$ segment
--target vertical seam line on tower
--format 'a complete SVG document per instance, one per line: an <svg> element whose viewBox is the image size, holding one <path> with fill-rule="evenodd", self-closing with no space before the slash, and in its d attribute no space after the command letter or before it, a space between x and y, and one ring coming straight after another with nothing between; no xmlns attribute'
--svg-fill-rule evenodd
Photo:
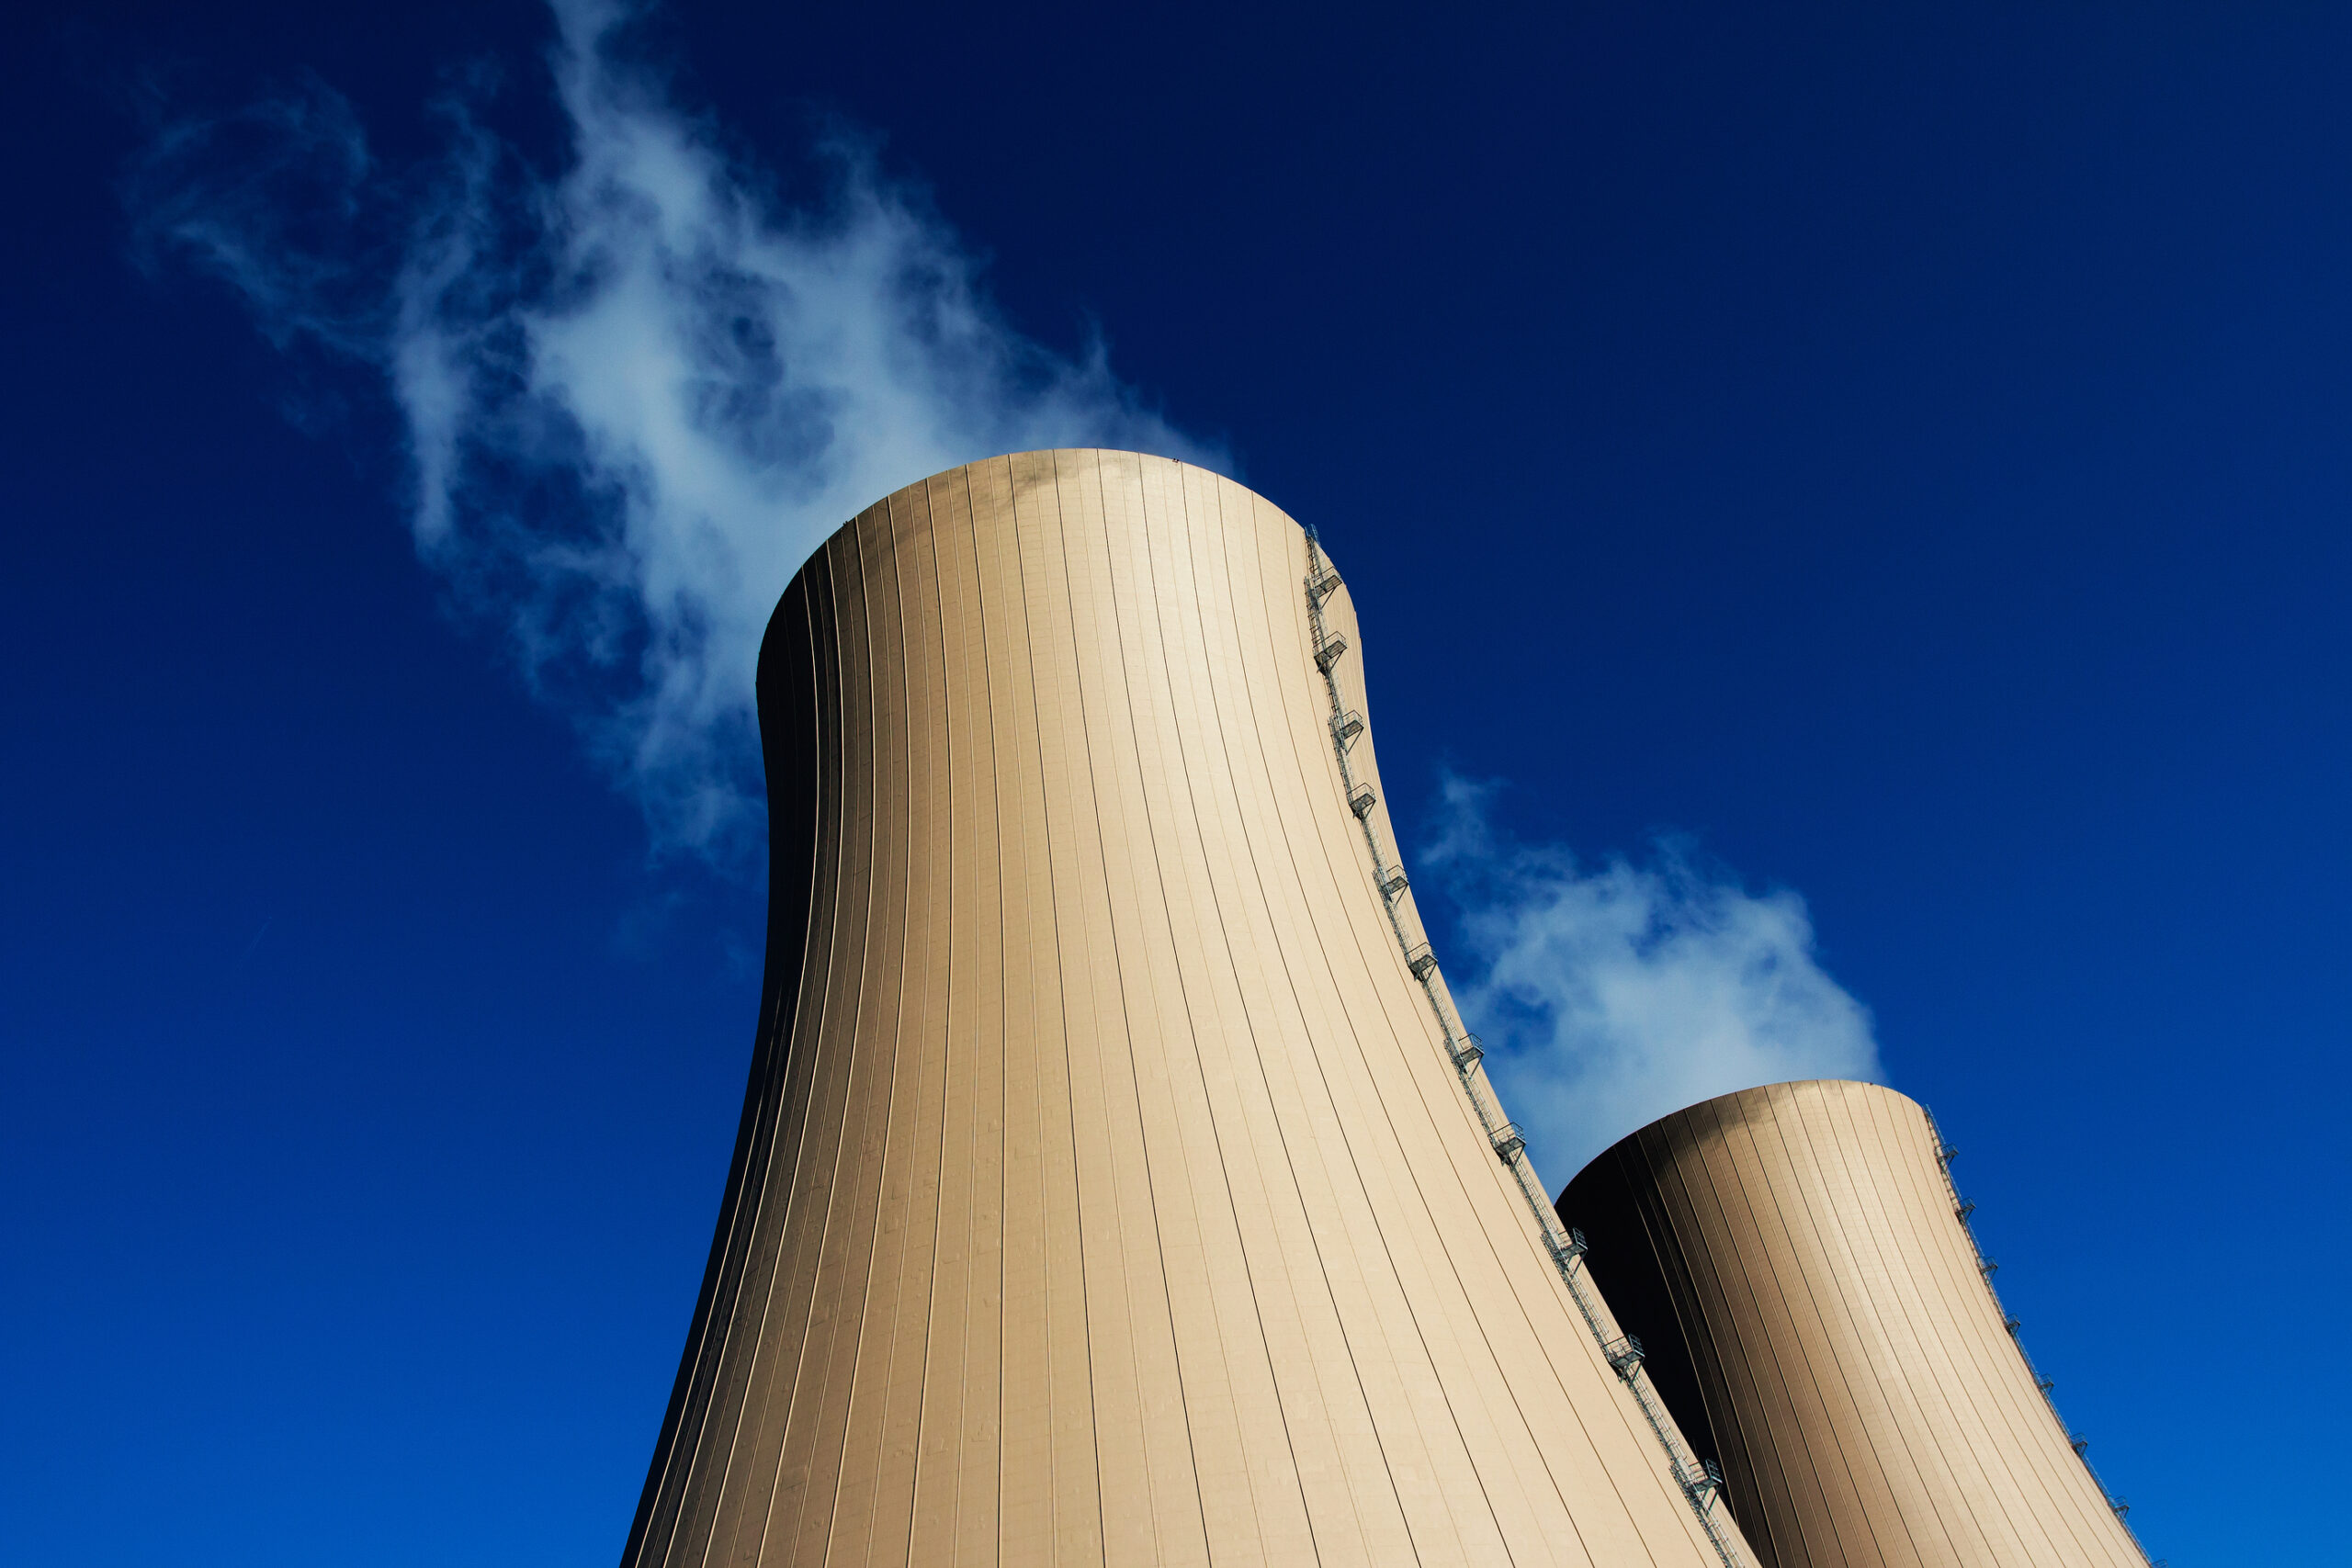
<svg viewBox="0 0 2352 1568"><path fill-rule="evenodd" d="M1100 1444L1093 1438L1099 1406L1093 1384L1091 1303L1086 1288L1087 1269L1083 1185L1078 1179L1077 1112L1066 992L1059 985L1063 958L1059 891L1052 872L1052 794L1047 783L1035 628L1031 620L1026 554L1023 547L1020 476L1014 459L1008 459L1009 506L1014 533L1012 555L1022 626L1022 657L1028 672L1032 729L1035 740L1039 813L1047 849L1043 880L1053 931L1057 999L1055 1010L1062 1050L1062 1101L1070 1166L1070 1195L1079 1267L1079 1343L1084 1350L1088 1422L1095 1483L1095 1539L1101 1550L1104 1537ZM1053 1293L1049 1283L1045 1292L1046 1407L1046 1428L1048 1475L1049 1556L1058 1562L1061 1551L1059 1499L1059 1431L1053 1398L1056 1344L1052 1331ZM1053 494L1054 530L1061 528L1057 465L1050 460L1045 484L1031 486L1031 495L1042 489ZM1041 1113L1039 1155L1041 1192L1048 1180ZM1052 1267L1050 1228L1040 1225L1046 1241L1040 1250L1047 1270ZM1024 867L1025 886L1035 887L1035 867ZM1032 998L1036 995L1032 971Z"/></svg>
<svg viewBox="0 0 2352 1568"><path fill-rule="evenodd" d="M1849 1447L1848 1437L1856 1431L1867 1438L1858 1389L1869 1387L1873 1371L1864 1331L1851 1303L1837 1289L1834 1270L1826 1296L1799 1258L1795 1265L1812 1311L1822 1328L1841 1402L1853 1419L1836 1422L1838 1452L1857 1497L1865 1493L1864 1475L1875 1478L1871 1492L1884 1494L1894 1506L1893 1522L1914 1558L1922 1556L1910 1521L1895 1500L1876 1443L1857 1452ZM1795 1235L1800 1222L1815 1257L1828 1264L1833 1249L1809 1196L1805 1169L1819 1170L1820 1159L1804 1108L1791 1086L1775 1086L1765 1090L1765 1109L1786 1181L1786 1194L1773 1182L1774 1204L1784 1233ZM1873 1548L1885 1556L1880 1524L1866 1505L1862 1517ZM1849 1354L1840 1354L1841 1331ZM1849 1365L1852 1355L1860 1358L1859 1365ZM1838 1251L1845 1250L1841 1234Z"/></svg>
<svg viewBox="0 0 2352 1568"><path fill-rule="evenodd" d="M929 1269L923 1300L923 1340L910 1489L906 1562L911 1563L923 1478L923 1438L929 1421L932 1359L938 1315L941 1229L947 1189L946 1154L956 1068L955 958L959 931L955 916L957 906L956 736L949 686L948 630L944 581L938 544L940 523L930 483L924 482L925 536L931 551L930 592L937 618L942 755L932 772L945 783L946 894L946 962L939 1025L941 1043L939 1144L933 1158L934 1186ZM963 1358L959 1357L957 1414L960 1422L965 1373ZM963 1240L967 1261L967 1310L968 1306L969 1232ZM950 1509L950 1540L955 1540L955 1509ZM873 1531L868 1528L868 1551L871 1556Z"/></svg>
<svg viewBox="0 0 2352 1568"><path fill-rule="evenodd" d="M1071 555L1068 543L1071 532L1068 507L1061 505L1061 454L1054 457L1057 502L1057 524L1063 539L1062 558L1073 655L1072 669L1080 740L1084 752L1084 776L1094 828L1094 853L1102 869L1105 884L1104 906L1112 952L1112 968L1118 997L1123 1035L1128 1056L1129 1084L1135 1083L1134 1049L1131 1025L1127 1023L1125 987L1119 967L1115 916L1108 891L1109 862L1104 845L1101 788L1096 776L1091 729L1085 709L1084 660L1078 622L1079 594L1077 584L1070 579ZM1128 1375L1141 1404L1145 1382L1136 1348L1136 1320L1123 1272L1121 1298L1129 1304L1127 1319ZM1142 1480L1146 1499L1156 1499L1148 1420L1145 1420L1137 1437L1142 1458ZM1119 1213L1117 1159L1113 1146L1109 1172L1115 1225L1121 1235L1121 1252L1125 1252L1126 1239L1124 1215ZM1166 1269L1159 1240L1156 1204L1152 1201L1147 1150L1145 1199L1153 1213L1153 1251L1160 1258L1162 1294L1166 1292ZM1160 1555L1159 1512L1155 1500L1150 1511L1155 1556ZM1099 989L1099 976L1089 976L1090 994ZM1103 1129L1106 1140L1114 1143L1107 1121ZM1099 496L1100 477L1099 459L1094 467ZM1073 485L1082 491L1082 479L1073 475ZM1182 1396L1181 1365L1178 1371L1180 1404ZM1098 1438L1098 1489L1101 1483L1100 1447ZM1195 1474L1195 1494L1197 1508L1197 1478ZM1190 1464L1188 1431L1188 1469Z"/></svg>
<svg viewBox="0 0 2352 1568"><path fill-rule="evenodd" d="M1121 610L1119 548L1112 509L1113 479L1102 451L1090 454L1098 502L1103 576L1110 590L1097 615L1097 634L1115 659L1115 689L1104 683L1113 732L1104 737L1113 773L1112 794L1115 801L1121 795L1116 715L1123 708L1127 716L1127 739L1135 753L1136 792L1133 801L1119 801L1124 853L1136 873L1142 869L1131 808L1139 809L1143 819L1142 840L1149 852L1163 926L1169 923L1165 883L1150 826L1151 811ZM1136 1100L1137 1134L1143 1144L1146 1191L1152 1217L1152 1237L1160 1269L1170 1359L1174 1366L1194 1509L1204 1550L1212 1544L1197 1449L1193 1439L1193 1416L1182 1335L1178 1331L1177 1289L1170 1272L1158 1193L1160 1181L1152 1158L1149 1118L1144 1108L1142 1057L1123 963L1119 963L1119 997ZM1148 928L1131 932L1139 950L1139 975L1151 1001L1150 1031L1162 1074L1167 1067L1165 1009L1153 975ZM1181 1132L1165 1155L1186 1179L1181 1185L1189 1190L1189 1168ZM1144 929L1149 925L1139 877L1130 874L1129 883L1137 919ZM1115 898L1111 904L1114 953L1121 953Z"/></svg>
<svg viewBox="0 0 2352 1568"><path fill-rule="evenodd" d="M1208 926L1218 937L1226 966L1232 976L1235 999L1239 1003L1240 1035L1231 1039L1226 1054L1240 1088L1243 1049L1258 1068L1259 1088L1266 1095L1268 1115L1276 1115L1270 1085L1267 1081L1262 1048L1240 979L1240 965L1234 951L1233 931L1214 870L1209 870L1208 826L1201 807L1202 789L1193 784L1190 757L1180 747L1178 762L1185 779L1187 799L1191 804L1195 837L1200 840L1211 919ZM1290 1418L1290 1412L1274 1363L1272 1340L1266 1327L1266 1312L1233 1195L1231 1168L1227 1168L1226 1191L1250 1288L1251 1305L1274 1407L1282 1431L1300 1514L1317 1561L1322 1561L1321 1545ZM1200 539L1204 531L1214 536L1222 552L1225 527L1222 501L1216 476L1179 462L1176 466L1178 503L1185 525L1178 530L1189 577L1198 586L1201 582ZM1227 784L1236 780L1226 728L1227 718L1213 679L1199 683L1193 705L1193 720L1215 738ZM1215 642L1204 604L1204 586L1191 595L1191 616L1204 664ZM1204 475L1203 506L1215 513L1193 519L1193 497L1188 476L1196 472ZM1233 836L1229 830L1223 836L1227 874L1238 885L1240 867L1235 863ZM1224 1135L1212 1112L1211 1126L1218 1145L1220 1163L1225 1163ZM1206 792L1221 800L1216 769L1210 767ZM1356 1515L1360 1536L1363 1528L1351 1486L1345 1488L1351 1513ZM1278 1135L1275 1140L1289 1166L1287 1141ZM1172 674L1167 680L1172 713L1175 700ZM1283 1281L1295 1294L1285 1264ZM1246 826L1241 827L1244 852L1248 851ZM1271 1229L1273 1223L1270 1208L1266 1222ZM1295 1191L1295 1170L1291 1171Z"/></svg>
<svg viewBox="0 0 2352 1568"><path fill-rule="evenodd" d="M1841 1269L1832 1273L1837 1301L1863 1356L1860 1379L1849 1378L1849 1395L1859 1408L1860 1395L1854 1391L1883 1385L1871 1348L1883 1346L1884 1335L1878 1323L1874 1303L1858 1300L1838 1280L1860 1280L1853 1242L1826 1190L1827 1163L1834 1158L1838 1174L1849 1186L1853 1180L1846 1146L1837 1138L1818 1139L1792 1089L1787 1096L1796 1119L1794 1143L1802 1145L1808 1168L1817 1173L1811 1192L1802 1179L1792 1181L1798 1202L1825 1258L1829 1256L1827 1237L1835 1235ZM1927 1560L1919 1527L1893 1496L1893 1484L1878 1445L1869 1450L1869 1458L1877 1468L1881 1485L1894 1502L1895 1519L1915 1559ZM1895 1422L1891 1445L1915 1472L1919 1468L1907 1434ZM1842 1092L1834 1099L1825 1091L1819 1114L1826 1123L1849 1108ZM1951 1533L1932 1495L1927 1498L1928 1519L1951 1548ZM1783 1129L1782 1143L1791 1152L1791 1171L1796 1170L1791 1135ZM1820 1213L1816 1213L1813 1196L1821 1196ZM1777 1105L1774 1122L1781 1125Z"/></svg>
<svg viewBox="0 0 2352 1568"><path fill-rule="evenodd" d="M857 978L848 1021L847 1060L841 1066L844 1122L834 1130L824 1213L817 1224L817 1261L820 1265L833 1237L837 1215L842 1204L840 1178L848 1141L845 1117L857 1068L855 1033L865 1012L865 977L872 962L874 910L880 893L878 880L874 874L880 831L870 798L873 778L870 738L875 725L870 597L863 562L865 540L854 518L846 532L848 550L859 557L857 645L865 670L863 731L868 738L865 874L862 880L865 918L858 922ZM808 1441L821 1436L823 1394L831 1383L831 1358L826 1355L821 1369L811 1365L819 1287L812 1276L807 1314L802 1321L785 1427L777 1450L776 1477L779 1481L792 1449L801 1393L812 1381L818 1403L809 1418L820 1429ZM797 1489L787 1527L789 1536L797 1537L808 1504L808 1487ZM772 1481L771 1506L762 1523L759 1553L763 1555L776 1526ZM845 688L842 707L844 742L850 734L852 706ZM842 758L846 802L850 748L844 743ZM845 682L849 665L844 661L841 671Z"/></svg>
<svg viewBox="0 0 2352 1568"><path fill-rule="evenodd" d="M1351 1382L1387 1488L1386 1495L1409 1549L1419 1562L1419 1543L1412 1534L1409 1513L1397 1481L1395 1464L1372 1408L1372 1397L1356 1353L1356 1346L1339 1307L1340 1294L1319 1241L1313 1247L1317 1270L1324 1288ZM1262 597L1263 562L1252 559L1246 576L1238 574L1234 565L1232 530L1223 525L1223 505L1220 498L1219 552L1227 582L1247 581L1261 585L1254 630L1264 637L1266 649L1278 669L1281 661L1273 639L1273 625ZM1312 987L1302 986L1287 948L1277 940L1273 949L1278 956L1277 969L1308 1046L1307 1056L1321 1078L1320 1062L1315 1056L1306 996ZM1264 730L1250 684L1245 679L1236 686L1245 709L1240 720L1252 744L1257 775L1264 777L1271 797L1273 792L1272 765L1263 740ZM1242 829L1250 872L1265 904L1269 924L1275 924L1273 898L1260 846L1244 818ZM1279 1138L1301 1217L1314 1242L1312 1212L1289 1138ZM1353 1481L1346 1488L1351 1510L1367 1544L1372 1535L1372 1522L1366 1517ZM1245 665L1248 658L1241 607L1236 601L1230 619L1235 649ZM1273 1080L1253 1027L1252 1042L1272 1103ZM1243 525L1254 551L1261 547L1253 496L1253 510ZM1304 1081L1294 1066L1291 1076L1302 1116L1312 1117L1303 1091ZM1293 855L1291 870L1303 897L1305 884ZM1237 792L1245 768L1234 768Z"/></svg>
<svg viewBox="0 0 2352 1568"><path fill-rule="evenodd" d="M901 848L898 896L897 994L882 1126L881 1156L874 1186L873 1216L865 1250L865 1288L861 1297L842 1427L842 1450L834 1460L831 1497L825 1524L828 1558L839 1529L840 1505L858 1411L858 1376L865 1361L867 1320L873 1303L876 1259L880 1248L880 1221L888 1200L892 1167L890 1156L906 1011L907 937L912 919L911 875L911 831ZM900 765L910 770L912 713L907 682L904 573L899 564L896 507L884 503L883 526L887 535L897 615Z"/></svg>
<svg viewBox="0 0 2352 1568"><path fill-rule="evenodd" d="M1754 1128L1742 1095L1733 1101L1739 1113L1736 1120L1717 1111L1720 1134L1717 1143L1731 1168L1731 1184L1744 1215L1746 1231L1762 1243L1761 1277L1743 1253L1737 1259L1762 1336L1765 1349L1779 1378L1784 1404L1821 1519L1838 1561L1848 1561L1847 1545L1836 1511L1829 1507L1830 1488L1824 1481L1824 1455L1806 1439L1799 1393L1809 1393L1816 1408L1827 1412L1817 1373L1805 1348L1793 1299L1775 1263L1786 1252L1787 1226L1760 1154ZM1760 1186L1784 1245L1776 1250L1766 1231L1755 1188ZM1768 1310L1766 1286L1793 1342L1783 1348L1770 1329L1775 1314ZM1758 1172L1756 1183L1746 1180L1737 1139L1747 1142L1747 1166ZM1826 1560L1824 1552L1812 1552L1813 1557Z"/></svg>
<svg viewBox="0 0 2352 1568"><path fill-rule="evenodd" d="M1245 1282L1249 1290L1251 1313L1261 1354L1267 1353L1264 1314L1233 1188L1233 1168L1227 1156L1224 1129L1220 1128L1208 1086L1208 1070L1204 1062L1193 999L1180 958L1172 964L1192 1049L1192 1064L1201 1087L1201 1106L1216 1156L1217 1189L1222 1192ZM1180 743L1174 749L1172 775L1182 782L1184 803L1192 818L1200 849L1201 869L1217 929L1222 930L1222 912L1217 901L1213 875L1209 874L1207 840L1186 749ZM1148 481L1139 466L1137 475L1142 512L1140 530L1145 592L1136 595L1139 616L1146 613L1143 608L1166 603L1159 590L1159 567L1153 552L1152 512ZM1159 661L1159 684L1166 699L1167 731L1181 741L1182 728L1174 673L1175 660L1169 657L1169 633L1164 620L1158 626L1161 656ZM1147 811L1147 837L1152 848L1155 874L1160 890L1162 913L1173 954L1178 948L1174 910L1169 901L1168 874L1155 822ZM1316 1540L1284 1411L1269 1358L1267 1365L1268 1384L1274 1389L1274 1406L1291 1462L1294 1485L1311 1546ZM1176 487L1174 539L1190 539L1190 510L1179 463ZM1252 1515L1262 1522L1256 1478L1245 1464L1244 1480L1249 1487ZM1217 1332L1220 1350L1226 1348L1225 1327L1219 1307L1212 1296L1208 1314ZM1245 1418L1238 1400L1233 1401L1236 1438L1241 1438ZM1193 900L1195 936L1201 936L1197 899ZM1152 683L1147 657L1143 682L1148 690ZM1135 704L1128 705L1131 726L1137 724ZM1214 1014L1215 998L1204 998L1206 1008ZM1204 938L1200 943L1204 958L1209 951ZM1197 700L1193 705L1196 722L1200 715ZM1170 561L1173 568L1175 546L1170 542Z"/></svg>

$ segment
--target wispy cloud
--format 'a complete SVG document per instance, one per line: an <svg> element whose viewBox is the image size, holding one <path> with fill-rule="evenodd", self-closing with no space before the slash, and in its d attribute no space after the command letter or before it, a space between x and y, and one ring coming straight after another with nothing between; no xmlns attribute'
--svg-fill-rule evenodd
<svg viewBox="0 0 2352 1568"><path fill-rule="evenodd" d="M465 609L499 627L534 691L572 717L614 779L641 804L656 846L740 865L761 835L753 680L758 644L775 597L809 551L858 507L921 476L998 451L1100 444L1218 461L1142 405L1094 351L1063 357L1012 331L989 303L974 254L914 191L884 178L861 143L843 136L812 149L824 186L797 203L770 197L776 182L737 164L625 49L628 8L594 0L558 0L551 77L571 140L562 167L543 175L483 125L479 85L442 104L447 146L429 164L386 167L348 104L322 82L232 113L164 126L127 185L145 254L192 265L235 289L269 341L288 352L323 350L378 372L405 425L417 546ZM1551 1175L1563 1179L1614 1138L1680 1105L1758 1083L1806 1076L1876 1076L1868 1013L1818 967L1802 900L1711 880L1670 845L1648 862L1581 866L1563 849L1513 842L1491 827L1482 789L1453 780L1430 866L1453 891L1472 963L1464 1009L1485 1025L1494 1074Z"/></svg>
<svg viewBox="0 0 2352 1568"><path fill-rule="evenodd" d="M761 831L752 683L758 643L777 595L811 548L861 506L923 475L996 452L1055 446L1116 446L1215 462L1111 375L1100 346L1072 359L1022 336L991 306L974 254L916 192L885 178L860 142L840 136L813 150L825 187L799 203L771 198L774 182L739 165L625 49L628 7L589 0L557 0L553 84L571 136L567 164L544 176L484 127L464 93L444 105L448 144L429 167L382 167L348 105L322 83L239 113L166 127L130 180L130 198L149 255L178 257L232 286L275 344L324 349L379 369L405 422L418 547L467 609L502 626L532 688L575 718L597 757L642 805L657 847L738 863Z"/></svg>
<svg viewBox="0 0 2352 1568"><path fill-rule="evenodd" d="M1804 1077L1879 1078L1879 1060L1869 1012L1820 967L1804 900L1786 889L1759 895L1703 872L1682 845L1662 842L1645 864L1620 858L1588 868L1562 846L1520 842L1496 828L1488 807L1493 786L1446 777L1438 834L1423 862L1453 899L1469 964L1458 974L1457 1001L1487 1046L1487 1067L1510 1114L1527 1132L1540 1169L1557 1186L1618 1138L1676 1109L1743 1088Z"/></svg>

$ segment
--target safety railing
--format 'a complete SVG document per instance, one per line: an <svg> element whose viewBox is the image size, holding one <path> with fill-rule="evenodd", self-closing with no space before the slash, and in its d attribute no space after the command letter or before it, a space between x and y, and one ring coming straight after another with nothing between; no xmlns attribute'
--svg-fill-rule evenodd
<svg viewBox="0 0 2352 1568"><path fill-rule="evenodd" d="M2086 1455L2090 1439L2072 1430L2059 1410L2052 1392L2055 1383L2038 1369L2019 1337L2020 1322L2007 1309L1992 1281L2000 1265L1985 1258L1970 1221L1978 1205L1962 1197L1951 1176L1951 1166L1958 1152L1945 1138L1932 1111L1922 1106L1953 1213L1969 1247L1994 1307L2036 1388L2070 1447L2143 1560L2153 1568L2167 1568L2165 1560L2154 1558L2128 1521L2131 1505L2110 1490Z"/></svg>
<svg viewBox="0 0 2352 1568"><path fill-rule="evenodd" d="M1409 934L1401 911L1408 887L1401 867L1388 859L1372 818L1378 797L1369 783L1357 780L1351 761L1351 743L1365 731L1363 716L1344 704L1335 671L1348 643L1325 624L1324 604L1342 581L1322 554L1315 529L1306 529L1308 570L1303 583L1314 660L1327 687L1329 728L1344 798L1362 832L1372 873L1401 956L1421 987L1442 1036L1446 1055L1484 1132L1535 1219L1544 1246L1595 1345L1624 1386L1667 1458L1668 1467L1724 1568L1752 1568L1747 1553L1715 1506L1723 1492L1722 1475L1713 1461L1702 1462L1685 1443L1647 1377L1638 1340L1618 1333L1583 1265L1587 1249L1582 1233L1563 1227L1526 1154L1524 1134L1505 1116L1482 1067L1483 1047L1459 1022L1430 945Z"/></svg>

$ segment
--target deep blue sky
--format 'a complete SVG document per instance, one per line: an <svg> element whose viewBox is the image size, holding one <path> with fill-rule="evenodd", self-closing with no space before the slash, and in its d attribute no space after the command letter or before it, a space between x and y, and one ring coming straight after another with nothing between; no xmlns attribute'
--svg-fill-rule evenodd
<svg viewBox="0 0 2352 1568"><path fill-rule="evenodd" d="M1385 763L1408 835L1427 829L1441 765L1497 778L1517 829L1602 854L1679 831L1756 886L1805 896L1829 971L1873 1010L1890 1081L1938 1111L2027 1341L2154 1551L2188 1564L2342 1561L2346 1066L2352 698L2352 11L2315 6L1534 7L1461 15L867 6L671 13L658 41L741 153L788 174L819 117L863 126L992 262L996 295L1023 330L1071 350L1099 321L1120 371L1333 544L1364 615ZM383 147L424 146L424 104L453 66L501 61L518 136L553 136L537 79L546 19L519 4L153 6L87 1L13 14L0 44L0 155L17 218L0 252L0 1552L80 1564L603 1564L618 1554L683 1340L734 1130L758 980L761 890L648 859L643 827L413 557L394 420L366 375L275 354L223 290L134 264L119 186L151 115L225 107L316 75L350 97Z"/></svg>

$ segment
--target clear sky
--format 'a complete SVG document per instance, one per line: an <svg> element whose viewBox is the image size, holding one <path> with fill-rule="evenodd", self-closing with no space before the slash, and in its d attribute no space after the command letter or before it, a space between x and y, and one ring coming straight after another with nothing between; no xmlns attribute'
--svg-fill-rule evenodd
<svg viewBox="0 0 2352 1568"><path fill-rule="evenodd" d="M1539 6L1487 12L866 6L672 8L625 42L769 218L821 198L826 134L864 141L886 200L995 301L985 328L1148 438L1204 454L1323 533L1358 600L1385 774L1448 970L1472 981L1529 880L1688 875L1719 897L1811 922L1804 964L1859 1003L1884 1079L1936 1110L2023 1337L2151 1550L2178 1565L2340 1561L2345 1341L2352 763L2352 12L2322 6ZM611 760L628 669L522 659L504 591L417 550L417 419L368 361L380 216L338 225L339 199L412 215L458 132L431 105L461 96L515 166L560 179L572 130L549 85L550 18L527 4L153 6L82 0L14 9L0 33L0 154L17 217L0 251L0 1554L68 1564L603 1564L620 1551L690 1316L741 1104L764 912L757 859L681 829L671 785ZM276 288L308 257L348 265L294 307L224 285L188 224L231 201L286 220L257 243ZM268 164L291 103L368 139L345 186ZM1464 871L1449 778L1484 800L1487 872ZM559 530L579 479L497 501ZM516 404L455 404L465 433Z"/></svg>

